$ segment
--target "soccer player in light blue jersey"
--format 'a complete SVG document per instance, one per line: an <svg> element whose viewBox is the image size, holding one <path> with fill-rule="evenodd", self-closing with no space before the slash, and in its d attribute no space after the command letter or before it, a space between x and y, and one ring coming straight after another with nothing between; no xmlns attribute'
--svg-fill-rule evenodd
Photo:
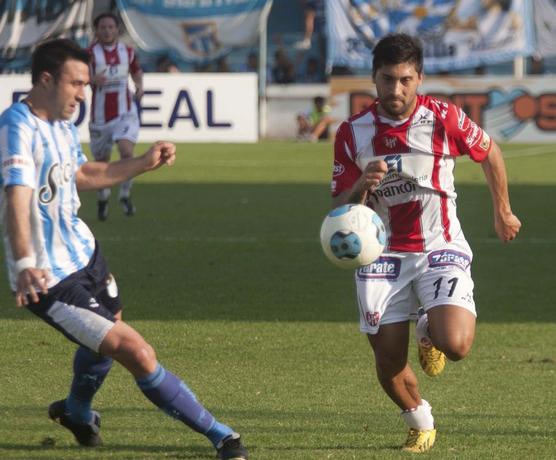
<svg viewBox="0 0 556 460"><path fill-rule="evenodd" d="M173 165L175 158L175 146L167 141L156 142L141 156L110 163L88 162L81 149L75 125L68 121L85 97L85 88L89 81L89 54L70 41L61 39L43 43L37 47L32 60L32 88L24 102L15 103L0 116L0 151L1 173L0 211L10 283L18 307L25 307L78 345L73 364L74 376L68 398L52 403L49 408L49 416L71 431L81 445L93 447L101 444L99 414L91 409L92 400L109 371L114 359L123 365L134 377L139 388L156 406L205 436L212 442L220 459L248 459L239 434L220 422L203 407L185 383L158 363L154 349L139 333L121 320L121 304L115 280L109 271L98 244L88 227L77 215L80 204L78 192L109 187L165 165Z"/></svg>

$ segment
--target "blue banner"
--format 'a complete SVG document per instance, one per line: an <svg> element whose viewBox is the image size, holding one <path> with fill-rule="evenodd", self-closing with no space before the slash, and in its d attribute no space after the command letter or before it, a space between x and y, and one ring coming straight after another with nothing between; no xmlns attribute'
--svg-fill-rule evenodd
<svg viewBox="0 0 556 460"><path fill-rule="evenodd" d="M151 52L167 52L176 53L185 61L194 63L210 61L229 52L233 48L251 46L256 42L262 21L266 21L272 2L271 0L155 0L151 1L129 0L118 0L117 4L130 35L141 49Z"/></svg>
<svg viewBox="0 0 556 460"><path fill-rule="evenodd" d="M372 48L387 33L402 32L419 37L422 42L425 56L425 72L448 71L510 61L518 56L531 54L534 46L533 17L530 0L509 0L484 2L480 0L403 0L396 2L385 2L377 0L327 0L328 54L328 64L346 66L358 69L370 69L372 60Z"/></svg>

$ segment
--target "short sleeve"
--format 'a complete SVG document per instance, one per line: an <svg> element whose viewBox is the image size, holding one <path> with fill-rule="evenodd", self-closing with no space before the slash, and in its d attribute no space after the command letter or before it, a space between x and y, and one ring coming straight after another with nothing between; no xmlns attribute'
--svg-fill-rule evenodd
<svg viewBox="0 0 556 460"><path fill-rule="evenodd" d="M334 162L331 186L332 196L337 196L342 192L351 188L355 182L361 175L361 171L355 162L355 147L351 128L348 122L343 122L338 129L335 139L334 150Z"/></svg>
<svg viewBox="0 0 556 460"><path fill-rule="evenodd" d="M20 113L13 109L9 112L4 114L0 123L0 156L2 167L1 177L2 187L17 185L27 186L33 188L36 186L36 180L35 165L33 155L33 141L34 131L33 127L29 125L27 119Z"/></svg>
<svg viewBox="0 0 556 460"><path fill-rule="evenodd" d="M128 48L128 53L130 61L129 68L131 74L135 74L140 71L142 70L140 64L138 57L133 48Z"/></svg>
<svg viewBox="0 0 556 460"><path fill-rule="evenodd" d="M447 123L447 131L451 148L455 155L467 155L473 160L477 162L482 162L488 155L492 146L492 142L489 136L484 130L468 117L462 109L450 104L446 121Z"/></svg>

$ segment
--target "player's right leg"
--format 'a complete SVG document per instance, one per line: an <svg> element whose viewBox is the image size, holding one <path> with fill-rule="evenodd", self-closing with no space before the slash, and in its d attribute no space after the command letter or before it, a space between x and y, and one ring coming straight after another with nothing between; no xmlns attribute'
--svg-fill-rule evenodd
<svg viewBox="0 0 556 460"><path fill-rule="evenodd" d="M113 137L113 123L101 124L89 124L90 138L90 149L94 159L96 161L108 163L110 160L113 144L112 135ZM97 219L104 222L108 217L108 205L111 192L110 188L97 190Z"/></svg>
<svg viewBox="0 0 556 460"><path fill-rule="evenodd" d="M409 428L409 433L402 450L415 453L426 452L433 447L436 436L436 431L430 405L420 397L417 379L407 362L409 335L409 321L399 323L387 324L380 327L378 332L374 335L368 334L368 338L374 352L378 379L385 391L392 400L402 411L401 415Z"/></svg>
<svg viewBox="0 0 556 460"><path fill-rule="evenodd" d="M219 458L228 460L235 459L247 459L247 451L241 443L240 436L229 427L217 421L213 415L198 401L196 396L183 381L158 363L154 349L147 343L139 333L122 321L118 321L106 335L100 346L100 350L103 355L109 356L119 362L135 377L138 387L149 400L166 413L187 425L194 430L206 436L212 443L217 451Z"/></svg>
<svg viewBox="0 0 556 460"><path fill-rule="evenodd" d="M402 417L409 428L409 434L403 449L412 452L424 452L433 447L436 433L430 405L421 398L416 377L408 363L409 323L417 309L418 302L411 283L419 273L418 255L392 253L381 256L378 260L356 272L357 295L360 312L360 328L367 336L374 352L378 379L382 387L395 404L402 410Z"/></svg>

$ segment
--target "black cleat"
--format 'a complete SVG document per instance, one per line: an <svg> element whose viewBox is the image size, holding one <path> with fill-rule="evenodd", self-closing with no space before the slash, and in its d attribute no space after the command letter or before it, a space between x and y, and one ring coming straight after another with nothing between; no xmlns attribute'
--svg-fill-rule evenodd
<svg viewBox="0 0 556 460"><path fill-rule="evenodd" d="M97 216L98 220L103 221L105 221L108 217L108 200L104 201L100 200L98 202L98 209Z"/></svg>
<svg viewBox="0 0 556 460"><path fill-rule="evenodd" d="M217 449L217 458L221 460L248 460L248 451L243 445L240 437L235 438L231 435L223 441L223 443L221 447Z"/></svg>
<svg viewBox="0 0 556 460"><path fill-rule="evenodd" d="M71 420L65 409L65 400L59 400L49 405L48 414L50 418L64 427L71 431L80 445L90 447L97 447L102 445L102 440L99 434L100 428L100 415L95 411L93 411L93 420L88 424L79 424Z"/></svg>
<svg viewBox="0 0 556 460"><path fill-rule="evenodd" d="M123 211L126 216L131 216L135 215L136 209L132 202L130 197L123 197L119 200L122 207Z"/></svg>

